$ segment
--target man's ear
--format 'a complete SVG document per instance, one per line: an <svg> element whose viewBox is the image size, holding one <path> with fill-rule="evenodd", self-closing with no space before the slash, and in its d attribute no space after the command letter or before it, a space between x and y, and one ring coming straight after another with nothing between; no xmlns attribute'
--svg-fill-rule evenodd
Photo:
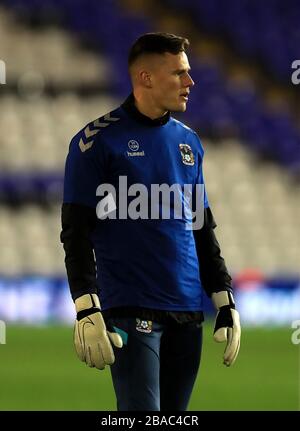
<svg viewBox="0 0 300 431"><path fill-rule="evenodd" d="M139 75L140 75L140 80L143 86L148 87L146 88L151 88L152 86L151 74L148 71L142 70Z"/></svg>

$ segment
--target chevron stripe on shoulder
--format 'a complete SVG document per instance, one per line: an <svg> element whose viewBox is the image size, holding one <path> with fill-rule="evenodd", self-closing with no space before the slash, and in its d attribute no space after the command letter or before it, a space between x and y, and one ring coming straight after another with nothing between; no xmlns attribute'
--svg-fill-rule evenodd
<svg viewBox="0 0 300 431"><path fill-rule="evenodd" d="M91 138L98 133L102 129L107 127L114 122L115 122L121 119L116 117L111 116L111 113L109 113L105 115L104 116L97 119L93 122L88 124L83 131L83 136L80 140L79 145L81 152L84 152L88 150L93 146L94 142Z"/></svg>

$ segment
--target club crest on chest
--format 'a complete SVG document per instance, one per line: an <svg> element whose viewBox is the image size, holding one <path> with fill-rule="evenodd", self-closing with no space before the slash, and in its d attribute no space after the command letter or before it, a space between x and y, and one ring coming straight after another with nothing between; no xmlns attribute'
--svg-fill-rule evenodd
<svg viewBox="0 0 300 431"><path fill-rule="evenodd" d="M191 148L188 144L179 144L179 148L182 158L182 162L187 165L192 166L193 166L195 162L194 155Z"/></svg>

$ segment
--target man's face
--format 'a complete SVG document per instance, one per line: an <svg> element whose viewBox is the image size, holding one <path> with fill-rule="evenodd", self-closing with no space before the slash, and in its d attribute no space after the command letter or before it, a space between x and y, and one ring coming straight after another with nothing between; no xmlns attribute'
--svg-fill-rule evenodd
<svg viewBox="0 0 300 431"><path fill-rule="evenodd" d="M151 85L152 99L156 106L163 111L184 112L186 109L190 88L195 84L189 74L190 68L187 56L185 52L181 52L175 55L168 53L156 56L151 72Z"/></svg>

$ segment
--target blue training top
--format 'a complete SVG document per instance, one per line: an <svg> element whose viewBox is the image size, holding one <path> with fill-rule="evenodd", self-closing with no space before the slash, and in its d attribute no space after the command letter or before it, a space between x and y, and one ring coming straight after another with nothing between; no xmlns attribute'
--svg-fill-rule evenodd
<svg viewBox="0 0 300 431"><path fill-rule="evenodd" d="M191 184L193 188L192 201L194 197L195 184L203 184L202 162L204 152L199 138L195 132L169 115L158 125L149 124L138 121L122 106L87 125L74 136L71 142L65 168L64 203L82 204L95 209L101 198L95 194L98 186L105 183L113 185L117 192L115 199L118 208L119 199L127 199L128 203L133 202L134 196L125 196L124 190L119 193L119 179L124 176L129 187L134 184L143 184L149 192L149 205L151 205L151 185L156 184L179 185L182 191L184 184ZM176 311L201 311L203 290L201 286L198 261L193 232L186 227L192 221L184 213L182 219L174 218L174 199L170 198L170 219L161 218L164 202L160 199L158 203L160 217L155 219L137 218L122 218L98 220L96 228L91 235L97 265L97 282L101 304L103 310L114 307L140 307L152 309ZM204 208L208 207L207 195L204 191ZM182 198L183 205L187 206L186 199Z"/></svg>

